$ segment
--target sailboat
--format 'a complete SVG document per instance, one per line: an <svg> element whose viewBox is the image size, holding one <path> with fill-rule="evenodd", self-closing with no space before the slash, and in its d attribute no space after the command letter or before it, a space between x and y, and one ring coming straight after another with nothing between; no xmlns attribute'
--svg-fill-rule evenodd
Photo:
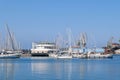
<svg viewBox="0 0 120 80"><path fill-rule="evenodd" d="M65 51L60 51L58 54L57 58L70 59L72 58L72 53L71 40L71 29L69 29L68 32L68 43L69 41L68 46L69 46L67 50Z"/></svg>
<svg viewBox="0 0 120 80"><path fill-rule="evenodd" d="M4 45L5 45L4 49L1 50L0 54L0 58L19 58L20 57L22 52L20 51L22 50L18 49L18 46L15 39L14 35L13 35L8 27L7 23L6 25L7 34L7 38L6 41Z"/></svg>
<svg viewBox="0 0 120 80"><path fill-rule="evenodd" d="M57 58L66 59L71 59L72 57L71 53L70 55L68 51L61 51L60 53L59 51Z"/></svg>

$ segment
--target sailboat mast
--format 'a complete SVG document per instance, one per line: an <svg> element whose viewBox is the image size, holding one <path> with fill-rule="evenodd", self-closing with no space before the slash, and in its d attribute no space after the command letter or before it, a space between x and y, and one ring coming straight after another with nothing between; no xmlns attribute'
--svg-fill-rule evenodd
<svg viewBox="0 0 120 80"><path fill-rule="evenodd" d="M13 51L15 49L13 43L14 45L14 43L11 32L10 31L7 24L6 23L6 28L9 40L11 43L11 45L10 45L12 48Z"/></svg>
<svg viewBox="0 0 120 80"><path fill-rule="evenodd" d="M71 42L71 29L68 29L68 37L69 49L69 55L72 51Z"/></svg>

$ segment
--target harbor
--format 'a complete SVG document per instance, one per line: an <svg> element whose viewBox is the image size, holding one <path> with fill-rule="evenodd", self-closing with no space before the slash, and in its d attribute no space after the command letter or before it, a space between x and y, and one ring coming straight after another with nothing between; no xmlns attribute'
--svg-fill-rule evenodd
<svg viewBox="0 0 120 80"><path fill-rule="evenodd" d="M60 40L60 36L58 36L55 40L55 42L44 41L40 42L32 42L32 47L31 49L26 51L26 53L24 49L22 50L19 45L15 38L14 34L12 34L12 33L7 24L6 23L6 27L5 25L7 32L5 33L7 33L6 37L7 41L4 43L7 45L1 44L0 49L1 47L0 52L0 58L11 58L28 57L32 57L30 56L35 57L33 56L38 57L38 56L41 57L45 57L65 59L76 58L80 58L82 59L87 58L85 59L90 58L113 58L113 54L115 54L115 52L120 52L118 51L120 48L120 44L114 43L113 42L113 38L112 38L107 42L107 46L103 48L96 48L98 47L91 48L87 47L88 41L89 40L86 33L84 31L84 33L82 32L79 36L79 38L75 41L72 40L72 38L71 29L68 29L67 34L68 32L68 36L67 38L69 39L66 39ZM66 43L62 42L64 41L68 42ZM73 44L74 43L76 44Z"/></svg>
<svg viewBox="0 0 120 80"><path fill-rule="evenodd" d="M120 0L114 1L116 0L13 0L15 1L7 0L0 0L0 80L120 80L120 9Z"/></svg>

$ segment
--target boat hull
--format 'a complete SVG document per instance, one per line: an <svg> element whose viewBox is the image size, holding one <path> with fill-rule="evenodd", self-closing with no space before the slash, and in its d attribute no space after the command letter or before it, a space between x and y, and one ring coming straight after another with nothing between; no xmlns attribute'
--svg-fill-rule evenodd
<svg viewBox="0 0 120 80"><path fill-rule="evenodd" d="M34 56L32 57L36 56L45 57L49 57L49 54L47 53L31 53L31 56Z"/></svg>
<svg viewBox="0 0 120 80"><path fill-rule="evenodd" d="M4 59L2 58L20 58L21 55L19 54L1 54L0 57L0 58Z"/></svg>
<svg viewBox="0 0 120 80"><path fill-rule="evenodd" d="M113 58L113 54L101 54L97 53L99 54L95 53L97 54L91 54L87 55L87 58Z"/></svg>
<svg viewBox="0 0 120 80"><path fill-rule="evenodd" d="M71 59L72 57L72 55L66 54L60 54L62 55L58 55L57 58L62 59Z"/></svg>
<svg viewBox="0 0 120 80"><path fill-rule="evenodd" d="M71 56L59 56L56 58L63 59L71 59L73 57Z"/></svg>
<svg viewBox="0 0 120 80"><path fill-rule="evenodd" d="M58 56L58 54L52 53L51 54L50 52L49 57L53 58L57 58Z"/></svg>

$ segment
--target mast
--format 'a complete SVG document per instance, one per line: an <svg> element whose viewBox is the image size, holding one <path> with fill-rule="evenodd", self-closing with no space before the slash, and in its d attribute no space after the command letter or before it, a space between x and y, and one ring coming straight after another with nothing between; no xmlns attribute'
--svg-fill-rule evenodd
<svg viewBox="0 0 120 80"><path fill-rule="evenodd" d="M68 47L69 51L68 49L69 55L72 51L72 47L71 44L72 46L71 37L71 29L69 27L68 32Z"/></svg>
<svg viewBox="0 0 120 80"><path fill-rule="evenodd" d="M13 45L15 50L18 50L19 48L18 44L14 35L14 33L12 33Z"/></svg>
<svg viewBox="0 0 120 80"><path fill-rule="evenodd" d="M56 50L60 50L60 48L61 48L63 44L62 43L62 37L60 33L59 32L55 40L56 46Z"/></svg>
<svg viewBox="0 0 120 80"><path fill-rule="evenodd" d="M7 45L8 43L7 47L9 44L9 49L11 47L12 50L15 50L14 41L12 33L10 32L10 28L9 30L7 23L6 25L6 29L8 38L7 42L8 41Z"/></svg>

